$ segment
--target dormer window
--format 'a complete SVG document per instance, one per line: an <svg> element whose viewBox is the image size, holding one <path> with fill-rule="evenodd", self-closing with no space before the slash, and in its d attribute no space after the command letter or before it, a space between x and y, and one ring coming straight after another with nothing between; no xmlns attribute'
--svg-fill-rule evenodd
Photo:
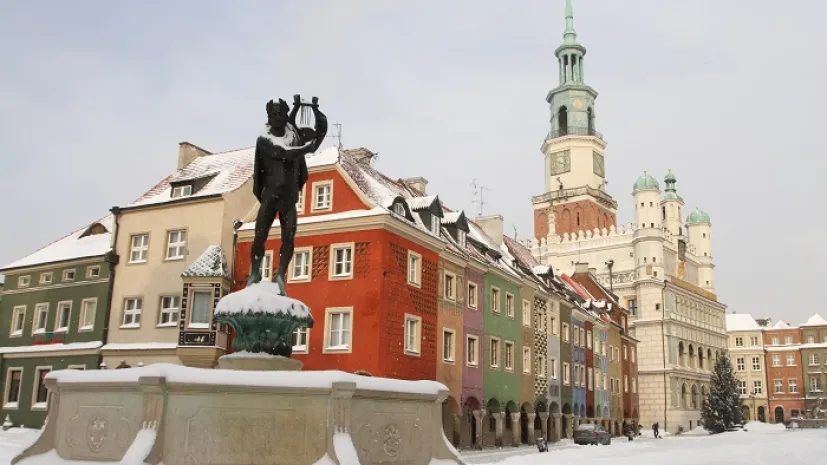
<svg viewBox="0 0 827 465"><path fill-rule="evenodd" d="M433 215L431 218L431 233L438 236L440 233L440 218L437 216Z"/></svg>
<svg viewBox="0 0 827 465"><path fill-rule="evenodd" d="M405 212L405 208L403 204L401 203L395 203L392 208L395 213L401 216L406 216Z"/></svg>
<svg viewBox="0 0 827 465"><path fill-rule="evenodd" d="M458 242L460 246L465 247L466 245L466 235L467 233L463 230L458 228L457 232L457 236Z"/></svg>
<svg viewBox="0 0 827 465"><path fill-rule="evenodd" d="M178 198L187 197L192 195L192 184L184 184L186 185L181 185L173 187L171 194L171 198Z"/></svg>

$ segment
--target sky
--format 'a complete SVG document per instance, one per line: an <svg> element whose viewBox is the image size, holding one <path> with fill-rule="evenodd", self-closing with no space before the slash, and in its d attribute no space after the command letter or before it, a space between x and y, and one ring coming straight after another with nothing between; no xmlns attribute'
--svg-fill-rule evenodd
<svg viewBox="0 0 827 465"><path fill-rule="evenodd" d="M506 232L527 239L534 229L530 196L543 193L543 156L539 149L550 127L546 93L557 84L556 48L562 41L565 0L504 2L487 0L423 1L346 0L274 1L13 2L0 1L0 265L11 262L137 198L176 167L178 143L185 140L214 152L252 146L265 120L265 102L271 98L316 95L331 122L341 123L345 148L365 147L379 154L376 167L392 177L422 176L430 180L427 188L449 206L477 215L481 206L472 203L472 181L485 188L483 214L503 214ZM812 137L825 129L827 55L824 51L827 2L815 0L574 0L575 28L586 49L584 80L600 93L595 106L596 126L608 143L605 160L608 192L619 202L619 222L633 221L632 184L646 169L660 180L671 167L688 212L699 206L712 216L716 290L729 310L801 324L816 310L809 292L820 287L819 264L826 262L827 217L818 203L827 193L820 175L827 165Z"/></svg>

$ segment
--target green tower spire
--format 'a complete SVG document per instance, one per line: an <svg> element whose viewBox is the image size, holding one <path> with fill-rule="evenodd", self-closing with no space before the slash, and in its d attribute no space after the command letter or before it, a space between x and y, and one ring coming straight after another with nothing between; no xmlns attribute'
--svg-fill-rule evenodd
<svg viewBox="0 0 827 465"><path fill-rule="evenodd" d="M572 4L572 0L566 0L565 14L566 28L564 34L564 45L572 45L577 44L576 36L576 32L574 28L574 20Z"/></svg>

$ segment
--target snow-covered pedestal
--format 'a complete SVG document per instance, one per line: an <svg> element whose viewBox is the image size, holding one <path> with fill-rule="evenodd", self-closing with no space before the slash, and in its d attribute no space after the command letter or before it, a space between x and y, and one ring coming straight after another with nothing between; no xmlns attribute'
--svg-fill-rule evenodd
<svg viewBox="0 0 827 465"><path fill-rule="evenodd" d="M218 364L220 369L251 371L298 371L302 369L303 363L298 360L282 356L277 356L263 353L237 352L232 354L224 355L218 359Z"/></svg>

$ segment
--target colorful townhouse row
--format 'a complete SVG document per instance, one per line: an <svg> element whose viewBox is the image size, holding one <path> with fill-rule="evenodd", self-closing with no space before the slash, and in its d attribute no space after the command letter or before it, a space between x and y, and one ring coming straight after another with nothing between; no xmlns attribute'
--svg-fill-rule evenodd
<svg viewBox="0 0 827 465"><path fill-rule="evenodd" d="M332 147L308 157L309 178L298 203L299 218L295 253L287 278L287 293L309 305L316 319L314 327L295 332L293 354L309 370L335 369L381 377L439 380L451 391L443 408L446 435L458 446L518 445L542 436L553 441L568 437L581 422L599 423L616 435L638 419L637 342L628 331L629 314L612 291L600 284L585 262L569 277L538 263L524 244L504 234L500 215L472 219L427 192L424 178L394 180L373 169L373 154L366 149L344 150ZM3 412L15 424L41 426L49 400L43 379L49 371L63 369L113 369L163 362L214 369L219 357L231 351L230 330L212 321L218 299L244 285L249 274L249 255L258 205L251 194L252 148L214 154L186 142L180 144L176 171L127 206L114 207L109 215L1 269L7 281L0 307L0 370L3 375ZM267 242L263 276L271 279L280 246L278 219Z"/></svg>
<svg viewBox="0 0 827 465"><path fill-rule="evenodd" d="M817 313L799 326L792 326L783 321L772 324L770 319L756 319L748 314L730 314L726 316L729 350L741 397L743 414L746 419L775 423L785 423L797 418L827 418L827 403L824 398L824 391L827 384L827 320Z"/></svg>

